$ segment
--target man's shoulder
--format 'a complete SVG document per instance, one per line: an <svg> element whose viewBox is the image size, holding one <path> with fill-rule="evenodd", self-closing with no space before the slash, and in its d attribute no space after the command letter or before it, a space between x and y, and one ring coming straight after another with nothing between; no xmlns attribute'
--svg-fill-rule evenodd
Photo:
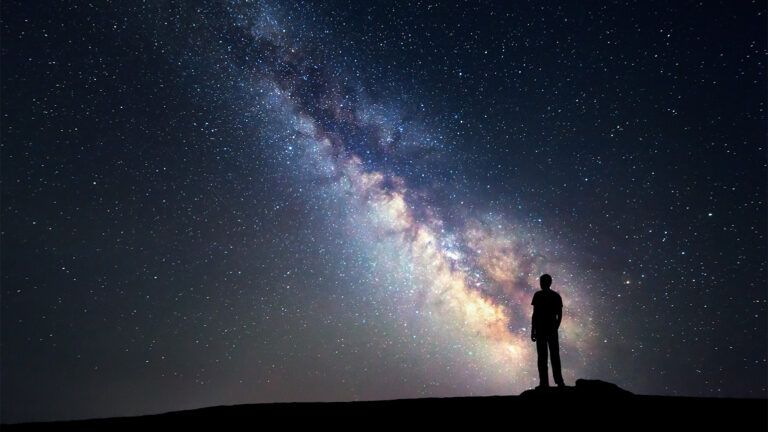
<svg viewBox="0 0 768 432"><path fill-rule="evenodd" d="M553 291L551 292L555 295L552 296L555 300L558 306L562 306L562 299L560 295L555 291Z"/></svg>
<svg viewBox="0 0 768 432"><path fill-rule="evenodd" d="M538 301L539 303L540 293L543 291L536 291L533 296L531 305L535 305Z"/></svg>

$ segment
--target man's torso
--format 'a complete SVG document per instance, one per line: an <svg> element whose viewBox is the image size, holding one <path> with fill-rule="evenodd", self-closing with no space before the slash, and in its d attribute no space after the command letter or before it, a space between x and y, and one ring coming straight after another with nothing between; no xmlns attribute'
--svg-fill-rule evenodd
<svg viewBox="0 0 768 432"><path fill-rule="evenodd" d="M533 298L532 304L534 308L535 319L533 323L534 327L538 331L548 332L556 330L556 316L560 314L562 310L562 300L560 296L557 292L550 290L541 290L536 292Z"/></svg>

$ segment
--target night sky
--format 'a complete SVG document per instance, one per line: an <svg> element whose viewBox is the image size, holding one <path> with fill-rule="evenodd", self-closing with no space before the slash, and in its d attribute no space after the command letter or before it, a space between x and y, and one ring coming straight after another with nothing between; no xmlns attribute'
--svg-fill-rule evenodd
<svg viewBox="0 0 768 432"><path fill-rule="evenodd" d="M541 273L550 273L565 305L560 337L565 380L600 378L637 393L724 397L767 396L766 190L766 2L484 2L480 3L325 1L319 2L59 2L3 1L2 6L2 220L2 347L0 392L3 422L133 415L214 405L282 401L331 401L519 393L538 384L534 345L530 340L530 301Z"/></svg>

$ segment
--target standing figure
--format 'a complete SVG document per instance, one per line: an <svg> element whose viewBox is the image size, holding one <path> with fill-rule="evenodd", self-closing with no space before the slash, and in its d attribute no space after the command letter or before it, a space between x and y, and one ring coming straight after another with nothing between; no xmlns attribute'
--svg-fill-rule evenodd
<svg viewBox="0 0 768 432"><path fill-rule="evenodd" d="M538 358L538 368L540 380L540 388L549 387L548 370L548 348L551 358L554 381L560 387L565 386L562 376L559 352L558 329L562 319L562 311L563 305L561 297L558 293L550 289L552 282L552 277L548 274L543 274L540 278L541 290L536 292L533 297L532 304L534 308L532 319L532 327L531 340L536 342Z"/></svg>

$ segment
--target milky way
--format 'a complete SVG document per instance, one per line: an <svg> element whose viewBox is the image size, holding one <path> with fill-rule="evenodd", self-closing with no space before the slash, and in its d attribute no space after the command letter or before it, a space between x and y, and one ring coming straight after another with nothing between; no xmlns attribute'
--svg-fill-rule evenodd
<svg viewBox="0 0 768 432"><path fill-rule="evenodd" d="M346 223L349 235L341 241L352 242L373 266L360 269L371 282L357 289L384 293L378 302L391 302L401 326L394 337L403 338L414 352L435 353L454 369L451 385L462 384L469 393L519 392L535 384L531 366L535 354L529 338L530 302L539 274L550 272L567 299L567 318L561 332L568 377L581 376L585 351L590 350L596 337L585 296L569 275L573 272L555 263L540 251L543 241L520 232L512 221L475 211L448 225L441 219L442 207L423 204L429 197L429 190L413 191L394 165L388 169L375 169L363 158L363 154L396 152L407 136L415 147L429 140L422 125L405 124L398 112L377 116L381 105L360 99L365 90L347 84L346 74L305 53L301 43L287 40L283 25L267 12L248 4L246 14L236 15L248 43L262 57L254 64L246 61L243 66L256 66L258 74L254 76L260 97L264 97L272 135L267 138L276 147L289 150L297 177L311 177L298 183L309 192L340 201L348 211ZM363 137L353 149L348 142Z"/></svg>
<svg viewBox="0 0 768 432"><path fill-rule="evenodd" d="M218 405L291 401L334 401L514 394L538 384L535 345L530 339L531 300L542 272L551 274L565 304L560 343L566 384L581 378L605 379L636 393L722 397L765 397L767 384L766 211L766 2L614 2L591 5L572 2L479 2L209 1L104 3L2 1L1 268L0 420L4 422L134 415Z"/></svg>

